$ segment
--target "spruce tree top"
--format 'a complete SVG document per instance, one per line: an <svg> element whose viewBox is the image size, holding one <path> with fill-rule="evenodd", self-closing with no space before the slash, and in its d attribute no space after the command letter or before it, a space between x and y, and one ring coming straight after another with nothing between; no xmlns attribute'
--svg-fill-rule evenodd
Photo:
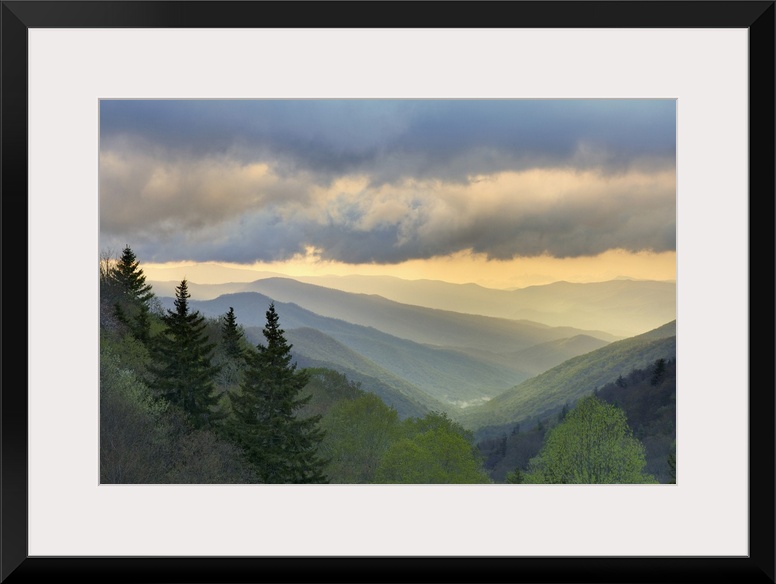
<svg viewBox="0 0 776 584"><path fill-rule="evenodd" d="M282 339L285 343L283 337L285 330L280 329L279 318L275 309L273 300L270 304L268 309L265 314L266 316L266 324L263 333L269 344L275 344Z"/></svg>
<svg viewBox="0 0 776 584"><path fill-rule="evenodd" d="M299 419L296 414L311 398L310 394L305 395L303 391L309 380L308 370L296 371L296 363L292 363L291 346L284 337L284 332L280 327L273 301L266 313L266 324L263 331L267 345L258 344L256 350L247 355L247 367L239 394L230 394L234 415L229 430L248 456L262 481L269 483L297 483L328 482L322 470L326 463L318 454L318 446L323 438L323 432L319 427L320 415Z"/></svg>
<svg viewBox="0 0 776 584"><path fill-rule="evenodd" d="M243 337L242 332L237 323L233 307L229 307L229 310L223 319L222 324L221 332L226 353L229 357L238 358L243 356L243 351L241 343Z"/></svg>
<svg viewBox="0 0 776 584"><path fill-rule="evenodd" d="M279 327L279 318L274 306L274 302L271 302L266 313L266 323L263 330L263 334L267 342L266 346L258 345L259 352L266 355L268 359L268 365L284 368L288 368L291 372L296 369L296 363L290 364L292 358L290 351L293 345L287 342L284 336L285 331Z"/></svg>
<svg viewBox="0 0 776 584"><path fill-rule="evenodd" d="M176 297L174 303L177 315L183 317L188 316L188 300L190 297L188 290L187 280L184 278L176 288Z"/></svg>
<svg viewBox="0 0 776 584"><path fill-rule="evenodd" d="M220 367L213 364L211 360L215 343L208 342L206 318L197 311L190 312L188 301L190 296L185 278L176 288L175 309L167 311L161 318L166 327L164 331L157 336L154 345L154 364L148 368L155 378L154 383L159 393L173 403L182 407L190 416L195 425L199 427L208 425L222 416L217 410L218 396L215 390L214 378Z"/></svg>
<svg viewBox="0 0 776 584"><path fill-rule="evenodd" d="M139 262L129 245L126 245L116 265L114 273L114 277L129 295L142 303L147 303L153 296L152 287L146 283L146 278L139 266Z"/></svg>

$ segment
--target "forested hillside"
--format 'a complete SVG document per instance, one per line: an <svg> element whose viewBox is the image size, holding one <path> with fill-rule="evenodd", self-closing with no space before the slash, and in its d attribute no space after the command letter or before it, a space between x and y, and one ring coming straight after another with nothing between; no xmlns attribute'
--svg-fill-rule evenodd
<svg viewBox="0 0 776 584"><path fill-rule="evenodd" d="M645 471L662 483L675 481L676 417L676 360L659 359L644 369L634 369L626 375L617 378L592 392L594 396L621 409L633 434L644 446ZM509 474L514 474L516 468L523 473L528 473L530 460L538 455L543 445L547 431L563 421L573 406L565 404L558 413L541 418L535 423L519 423L502 429L502 435L482 440L477 444L485 459L485 465L494 482L505 482Z"/></svg>
<svg viewBox="0 0 776 584"><path fill-rule="evenodd" d="M267 305L263 342L249 343L231 308L218 318L206 318L190 306L186 279L177 286L174 308L160 309L131 249L127 247L119 260L101 263L100 372L101 483L347 483L370 482L399 483L489 483L471 434L444 414L405 400L403 416L379 397L388 387L378 382L373 392L362 389L362 384L377 381L365 376L361 383L329 368L302 368L295 362L273 302Z"/></svg>
<svg viewBox="0 0 776 584"><path fill-rule="evenodd" d="M614 342L567 328L434 311L366 297L357 322L328 316L254 292L229 293L207 301L193 301L185 278L174 287L175 298L158 297L129 245L118 258L103 258L100 264L100 476L103 483L317 483L670 482L675 476L675 321L640 336ZM309 297L332 313L347 317L347 294L270 279L269 284ZM371 307L384 306L385 313L371 315L373 324L394 321L393 332L414 330L436 340L433 344L399 336L363 323ZM588 443L602 444L602 451L580 453L585 465L569 466L561 453ZM594 428L609 428L603 435L590 434Z"/></svg>
<svg viewBox="0 0 776 584"><path fill-rule="evenodd" d="M481 405L463 411L458 418L466 428L481 429L489 426L511 424L557 411L570 401L574 401L621 375L627 375L633 368L642 368L660 358L676 359L676 322L672 321L661 327L638 336L613 343L588 353L572 358L553 368L524 382Z"/></svg>
<svg viewBox="0 0 776 584"><path fill-rule="evenodd" d="M421 390L436 400L449 406L485 400L528 378L530 374L502 364L495 364L476 355L463 354L459 351L420 343L385 333L377 329L315 314L294 304L275 302L277 309L283 312L285 325L288 330L304 329L318 331L334 339L373 363ZM211 317L223 314L231 305L246 328L246 334L255 342L260 334L254 329L257 317L272 299L254 292L223 295L212 301L192 302L192 306ZM162 305L168 306L172 303L167 299ZM312 355L303 355L314 360Z"/></svg>

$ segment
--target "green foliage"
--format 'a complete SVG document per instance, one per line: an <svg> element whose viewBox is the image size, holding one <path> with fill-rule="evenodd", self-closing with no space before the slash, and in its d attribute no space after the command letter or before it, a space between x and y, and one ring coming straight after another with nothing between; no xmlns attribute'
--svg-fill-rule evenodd
<svg viewBox="0 0 776 584"><path fill-rule="evenodd" d="M633 369L625 379L625 386L621 387L616 383L607 384L599 390L598 397L607 402L615 405L624 411L633 433L645 446L647 460L647 472L653 475L662 483L668 483L672 478L668 459L676 439L676 360L664 360L658 383L653 384L659 360L646 369Z"/></svg>
<svg viewBox="0 0 776 584"><path fill-rule="evenodd" d="M652 372L652 376L650 382L652 386L656 386L660 384L663 380L665 376L666 368L666 360L663 358L659 358L654 364Z"/></svg>
<svg viewBox="0 0 776 584"><path fill-rule="evenodd" d="M127 244L118 260L114 263L105 263L105 276L112 281L115 296L114 303L115 314L118 320L127 326L132 333L140 340L145 343L149 342L151 329L150 307L154 296L151 285L146 284L146 278L139 266L139 262L131 249Z"/></svg>
<svg viewBox="0 0 776 584"><path fill-rule="evenodd" d="M312 328L298 328L288 332L287 337L294 344L296 357L300 367L330 368L346 374L350 379L361 382L370 392L379 395L384 402L397 409L401 418L420 416L434 409L442 409L442 403L402 378L396 375L326 334ZM245 334L250 337L254 332L249 328ZM348 337L357 339L362 332L357 330L355 337Z"/></svg>
<svg viewBox="0 0 776 584"><path fill-rule="evenodd" d="M105 484L226 483L249 483L257 480L240 450L218 438L212 431L192 429L184 412L166 400L156 397L135 371L145 369L143 361L144 348L133 336L127 335L122 339L101 338L100 349L100 482Z"/></svg>
<svg viewBox="0 0 776 584"><path fill-rule="evenodd" d="M141 381L148 385L150 378L148 370L151 359L148 347L128 332L121 334L111 334L103 331L100 339L101 359L103 352L110 355L110 362L112 367L131 372Z"/></svg>
<svg viewBox="0 0 776 584"><path fill-rule="evenodd" d="M523 473L520 468L515 468L511 473L506 476L506 482L510 484L521 484L525 482L525 478Z"/></svg>
<svg viewBox="0 0 776 584"><path fill-rule="evenodd" d="M320 416L299 419L295 413L309 401L310 397L301 395L309 380L309 374L305 370L297 371L295 363L291 363L292 355L272 302L267 312L264 333L266 345L259 344L256 351L248 356L248 365L239 395L231 396L233 416L227 432L243 448L262 481L268 483L319 483L328 482L322 471L326 462L318 455L318 446L325 435L319 426Z"/></svg>
<svg viewBox="0 0 776 584"><path fill-rule="evenodd" d="M190 312L188 304L189 295L187 282L185 278L176 289L175 310L168 310L162 319L167 328L156 337L153 347L154 363L150 369L155 377L154 386L160 394L173 404L182 408L190 417L195 426L202 427L210 425L223 416L217 411L218 397L215 391L214 378L219 368L212 364L211 358L215 343L209 343L207 339L205 318L198 311Z"/></svg>
<svg viewBox="0 0 776 584"><path fill-rule="evenodd" d="M325 416L336 406L347 400L353 400L365 395L360 383L350 380L345 374L326 368L308 368L309 381L305 388L303 393L309 396L309 400L297 413L297 417L309 417L317 415Z"/></svg>
<svg viewBox="0 0 776 584"><path fill-rule="evenodd" d="M455 430L440 424L413 437L399 440L388 449L377 468L376 482L395 484L399 483L420 484L464 484L491 483L490 479L481 469L480 463L472 449L472 445Z"/></svg>
<svg viewBox="0 0 776 584"><path fill-rule="evenodd" d="M244 340L244 334L242 328L237 323L233 307L230 307L228 312L224 316L222 320L221 330L223 347L225 352L228 357L236 361L243 360L245 351L243 344Z"/></svg>
<svg viewBox="0 0 776 584"><path fill-rule="evenodd" d="M526 471L529 461L538 454L542 447L545 434L544 424L540 422L532 428L521 430L519 425L515 426L512 430L506 429L506 433L499 437L485 439L479 442L478 447L484 460L483 464L492 479L496 482L508 482L508 476L516 470Z"/></svg>
<svg viewBox="0 0 776 584"><path fill-rule="evenodd" d="M332 483L374 483L377 469L384 454L400 434L400 424L397 411L383 403L376 395L363 393L360 397L344 400L334 407L324 419L322 425L326 432L326 436L321 445L321 450L329 460L326 471Z"/></svg>
<svg viewBox="0 0 776 584"><path fill-rule="evenodd" d="M672 445L671 453L670 451L667 459L667 463L669 468L670 477L669 484L676 484L676 446L675 441Z"/></svg>
<svg viewBox="0 0 776 584"><path fill-rule="evenodd" d="M656 482L653 476L643 473L646 462L644 447L632 434L622 410L593 396L589 396L579 401L563 422L548 432L542 449L538 456L531 460L524 482L533 483L575 483L579 484L604 483L651 483Z"/></svg>
<svg viewBox="0 0 776 584"><path fill-rule="evenodd" d="M589 353L570 359L546 372L529 379L492 399L484 405L467 408L460 417L461 422L468 428L476 429L489 425L512 423L536 416L547 410L561 407L566 402L572 403L589 394L596 388L611 381L635 368L643 368L661 358L675 358L676 350L675 322L648 333L613 343Z"/></svg>
<svg viewBox="0 0 776 584"><path fill-rule="evenodd" d="M168 449L165 443L166 433L160 423L168 407L167 403L154 398L146 385L122 362L120 348L101 342L100 364L100 483L152 483L163 482L167 469L166 462Z"/></svg>
<svg viewBox="0 0 776 584"><path fill-rule="evenodd" d="M227 313L217 318L207 318L205 333L209 342L214 346L211 362L218 370L214 378L217 392L221 398L228 392L236 392L243 380L246 367L246 357L253 349L246 341L243 327L237 323L234 311L231 307ZM232 406L222 398L219 402L219 410L226 412L230 410Z"/></svg>
<svg viewBox="0 0 776 584"><path fill-rule="evenodd" d="M167 476L167 482L178 484L241 484L259 482L253 470L244 458L242 451L235 446L218 438L214 431L199 429L184 434L177 440L174 463Z"/></svg>
<svg viewBox="0 0 776 584"><path fill-rule="evenodd" d="M601 387L595 393L596 397L623 410L633 435L644 445L647 463L644 471L663 483L668 483L674 480L670 457L675 447L676 428L675 387L676 360L666 360L661 383L653 386L651 382L655 366L654 362L648 369L635 369L626 375L620 375L616 380ZM485 460L484 464L493 479L497 482L503 482L511 471L517 468L524 472L528 470L529 460L538 455L544 439L534 429L514 436L509 426L494 426L478 431L480 439L478 446ZM554 422L555 416L546 417L547 422Z"/></svg>
<svg viewBox="0 0 776 584"><path fill-rule="evenodd" d="M440 411L433 411L420 418L411 418L404 421L403 426L405 436L409 437L429 431L438 429L457 434L469 443L473 442L473 434L456 421L452 420L446 412Z"/></svg>

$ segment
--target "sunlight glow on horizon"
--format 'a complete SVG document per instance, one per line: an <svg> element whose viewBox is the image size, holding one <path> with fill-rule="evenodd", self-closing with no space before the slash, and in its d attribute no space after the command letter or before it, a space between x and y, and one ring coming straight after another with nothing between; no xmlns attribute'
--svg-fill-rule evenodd
<svg viewBox="0 0 776 584"><path fill-rule="evenodd" d="M258 262L251 265L220 262L176 262L140 264L147 278L152 281L164 281L184 279L200 284L214 284L232 282L250 282L267 276L266 272L292 277L365 275L370 276L390 276L410 280L428 279L460 284L474 283L484 287L499 289L521 288L561 281L580 283L597 282L623 278L670 281L676 281L676 253L629 252L622 250L611 250L597 256L560 259L544 256L506 260L487 260L484 255L465 251L443 257L407 261L397 264L347 264L340 262L321 260L315 249L308 248L306 255L299 254L290 260L275 262Z"/></svg>

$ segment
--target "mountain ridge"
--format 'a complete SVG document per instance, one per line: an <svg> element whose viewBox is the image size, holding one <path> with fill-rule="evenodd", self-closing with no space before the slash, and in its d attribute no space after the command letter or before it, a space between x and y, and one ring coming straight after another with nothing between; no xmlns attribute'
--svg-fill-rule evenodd
<svg viewBox="0 0 776 584"><path fill-rule="evenodd" d="M490 425L494 426L519 422L574 401L594 391L596 387L616 380L619 375L626 375L633 369L646 367L659 358L676 358L676 321L674 320L649 332L609 344L599 349L570 359L536 376L530 378L481 405L465 410L458 415L459 421L470 429L479 429Z"/></svg>
<svg viewBox="0 0 776 584"><path fill-rule="evenodd" d="M267 274L253 281L213 285L189 283L192 297L198 299L211 299L223 293L254 290L261 291L259 281L271 279L283 279L356 294L378 295L387 300L420 307L512 320L528 320L550 326L568 326L585 331L595 330L604 331L618 338L625 338L651 330L674 318L676 314L676 283L670 281L619 279L589 283L575 283L562 281L511 290L488 288L475 283L459 284L427 279L407 280L391 276L279 276ZM149 282L164 294L173 295L176 282Z"/></svg>

